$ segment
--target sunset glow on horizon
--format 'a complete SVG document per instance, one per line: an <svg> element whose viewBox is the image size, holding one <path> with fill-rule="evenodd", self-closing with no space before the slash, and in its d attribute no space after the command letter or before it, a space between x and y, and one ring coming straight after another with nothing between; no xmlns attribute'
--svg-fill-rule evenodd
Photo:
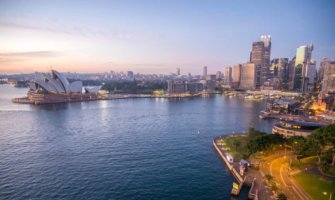
<svg viewBox="0 0 335 200"><path fill-rule="evenodd" d="M231 66L237 63L244 63L248 61L252 42L258 40L260 35L267 34L272 35L272 58L286 57L291 59L294 55L297 47L306 44L313 43L315 48L313 56L319 67L319 61L324 57L335 58L335 26L334 1L313 2L297 1L269 1L144 1L90 1L12 1L0 0L0 73L23 73L39 71L48 71L51 66L61 71L74 72L89 72L124 71L131 70L142 73L173 73L177 67L184 73L201 74L202 66L207 65L210 73L214 73L218 70L222 71L225 66Z"/></svg>

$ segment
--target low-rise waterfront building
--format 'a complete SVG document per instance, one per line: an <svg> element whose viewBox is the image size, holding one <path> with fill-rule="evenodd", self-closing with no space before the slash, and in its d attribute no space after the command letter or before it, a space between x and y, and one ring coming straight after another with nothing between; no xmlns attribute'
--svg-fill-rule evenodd
<svg viewBox="0 0 335 200"><path fill-rule="evenodd" d="M272 113L281 114L289 114L296 113L300 105L301 105L299 101L291 99L292 98L283 98L279 99L274 99L274 100L267 103L267 110Z"/></svg>
<svg viewBox="0 0 335 200"><path fill-rule="evenodd" d="M324 126L324 124L317 123L311 122L291 121L281 121L273 126L272 131L273 134L277 133L280 134L284 135L286 137L299 136L306 137L310 135L313 131Z"/></svg>
<svg viewBox="0 0 335 200"><path fill-rule="evenodd" d="M168 94L179 94L188 93L195 94L201 92L204 88L204 84L199 82L195 82L181 81L168 80L168 88L167 90Z"/></svg>

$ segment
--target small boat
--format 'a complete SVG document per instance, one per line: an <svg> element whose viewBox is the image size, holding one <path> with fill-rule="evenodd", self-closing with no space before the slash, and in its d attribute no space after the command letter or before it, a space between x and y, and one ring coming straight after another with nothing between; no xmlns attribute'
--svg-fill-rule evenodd
<svg viewBox="0 0 335 200"><path fill-rule="evenodd" d="M261 111L259 117L260 119L264 119L271 118L271 113L266 111Z"/></svg>

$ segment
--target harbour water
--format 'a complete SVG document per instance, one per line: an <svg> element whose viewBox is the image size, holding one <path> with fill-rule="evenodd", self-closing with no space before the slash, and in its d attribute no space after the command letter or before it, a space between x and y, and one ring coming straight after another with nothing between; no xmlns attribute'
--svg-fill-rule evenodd
<svg viewBox="0 0 335 200"><path fill-rule="evenodd" d="M229 98L221 95L179 99L127 99L104 101L82 102L68 104L50 105L32 105L12 104L10 98L24 96L27 90L6 85L0 85L0 199L138 199L231 199L230 193L234 179L225 167L222 161L213 148L212 139L216 136L227 133L245 131L251 127L270 132L273 122L258 119L259 111L264 109L264 101L251 101L236 97ZM245 190L239 199L247 199Z"/></svg>

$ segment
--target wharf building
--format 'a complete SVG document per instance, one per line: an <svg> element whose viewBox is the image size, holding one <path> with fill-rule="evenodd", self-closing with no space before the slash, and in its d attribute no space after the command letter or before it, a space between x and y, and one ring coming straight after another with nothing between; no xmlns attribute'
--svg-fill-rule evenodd
<svg viewBox="0 0 335 200"><path fill-rule="evenodd" d="M280 99L276 99L268 101L266 106L266 110L272 113L279 114L299 114L300 111L299 108L301 105L302 104L298 101L291 98L282 98Z"/></svg>
<svg viewBox="0 0 335 200"><path fill-rule="evenodd" d="M98 100L98 91L100 90L100 86L98 87L85 87L84 89L81 81L75 81L70 83L64 75L55 70L51 70L51 76L46 76L42 79L37 79L33 81L29 84L29 90L27 94L27 97L23 98L17 98L13 99L13 102L18 103L46 104L49 103L57 103L68 102L81 101Z"/></svg>

